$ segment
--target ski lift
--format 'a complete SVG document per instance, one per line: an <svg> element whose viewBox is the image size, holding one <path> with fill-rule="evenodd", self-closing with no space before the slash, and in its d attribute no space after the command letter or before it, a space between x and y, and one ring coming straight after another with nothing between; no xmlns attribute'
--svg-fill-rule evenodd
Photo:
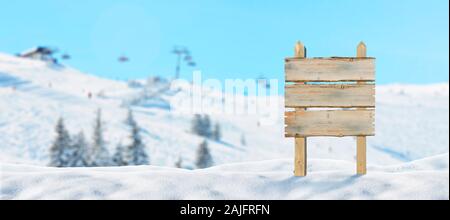
<svg viewBox="0 0 450 220"><path fill-rule="evenodd" d="M190 52L186 47L182 46L175 46L171 53L175 54L177 56L177 60L175 72L175 78L179 78L181 66L182 62L186 64L187 66L194 67L196 66L196 63L194 62Z"/></svg>
<svg viewBox="0 0 450 220"><path fill-rule="evenodd" d="M118 61L122 63L129 62L129 58L125 56L122 56L118 58Z"/></svg>
<svg viewBox="0 0 450 220"><path fill-rule="evenodd" d="M190 52L183 46L175 46L172 52L173 53L179 55L183 54L185 55L189 55Z"/></svg>
<svg viewBox="0 0 450 220"><path fill-rule="evenodd" d="M178 49L174 49L172 52L173 54L177 54L178 55L182 53L183 52Z"/></svg>
<svg viewBox="0 0 450 220"><path fill-rule="evenodd" d="M66 53L61 56L62 59L67 60L71 59L71 56L68 54Z"/></svg>
<svg viewBox="0 0 450 220"><path fill-rule="evenodd" d="M182 53L188 56L189 56L190 52L188 49L184 48L182 49Z"/></svg>

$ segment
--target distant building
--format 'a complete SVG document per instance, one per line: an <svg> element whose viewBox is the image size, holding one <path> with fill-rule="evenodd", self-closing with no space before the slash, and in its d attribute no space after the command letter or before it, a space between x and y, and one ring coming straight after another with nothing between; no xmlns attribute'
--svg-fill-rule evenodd
<svg viewBox="0 0 450 220"><path fill-rule="evenodd" d="M52 49L47 47L36 47L29 50L23 52L19 54L19 57L29 58L32 59L39 60L47 62L54 64L56 64L58 63L56 59L51 56L55 53L55 50Z"/></svg>

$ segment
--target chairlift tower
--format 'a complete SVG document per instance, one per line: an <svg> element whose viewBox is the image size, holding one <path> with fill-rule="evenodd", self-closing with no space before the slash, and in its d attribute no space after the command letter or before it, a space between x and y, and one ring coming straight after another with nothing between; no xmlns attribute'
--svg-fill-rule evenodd
<svg viewBox="0 0 450 220"><path fill-rule="evenodd" d="M180 76L181 67L182 61L186 62L187 65L192 67L196 66L196 64L193 60L193 58L190 53L190 52L186 47L182 46L175 46L173 51L171 52L177 56L176 68L175 73L175 79L178 79Z"/></svg>

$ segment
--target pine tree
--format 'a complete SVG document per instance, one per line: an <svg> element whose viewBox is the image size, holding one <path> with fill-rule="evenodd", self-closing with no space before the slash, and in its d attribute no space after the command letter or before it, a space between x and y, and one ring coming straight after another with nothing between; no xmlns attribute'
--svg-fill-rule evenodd
<svg viewBox="0 0 450 220"><path fill-rule="evenodd" d="M193 119L192 122L192 133L199 135L201 134L202 118L200 114L195 114Z"/></svg>
<svg viewBox="0 0 450 220"><path fill-rule="evenodd" d="M212 135L214 140L216 141L220 141L221 139L222 134L221 133L221 128L219 123L216 123L214 128L213 135Z"/></svg>
<svg viewBox="0 0 450 220"><path fill-rule="evenodd" d="M213 160L208 147L208 143L205 139L200 145L197 151L196 165L198 169L199 167L200 169L209 167L213 165Z"/></svg>
<svg viewBox="0 0 450 220"><path fill-rule="evenodd" d="M111 164L108 150L107 150L105 141L103 135L103 131L104 131L102 119L101 114L101 109L98 109L97 114L97 116L94 125L94 130L92 148L90 164L92 166L108 166Z"/></svg>
<svg viewBox="0 0 450 220"><path fill-rule="evenodd" d="M204 137L209 138L212 136L211 125L210 117L207 115L202 116L198 114L196 114L193 119L192 124L192 131L193 133Z"/></svg>
<svg viewBox="0 0 450 220"><path fill-rule="evenodd" d="M175 167L178 168L182 168L182 165L183 161L181 157L179 157L179 158L175 164Z"/></svg>
<svg viewBox="0 0 450 220"><path fill-rule="evenodd" d="M123 143L119 143L116 148L116 151L114 155L113 156L112 161L115 166L126 166L128 165L125 160L124 157L124 148L122 144Z"/></svg>
<svg viewBox="0 0 450 220"><path fill-rule="evenodd" d="M146 147L142 140L141 136L140 135L140 129L137 123L134 118L133 114L131 110L129 110L128 116L126 122L126 123L130 128L130 143L127 147L126 149L126 153L124 159L128 165L148 165L149 163L149 159L147 154L145 150Z"/></svg>
<svg viewBox="0 0 450 220"><path fill-rule="evenodd" d="M56 133L56 137L50 149L50 166L57 167L68 167L71 159L73 155L73 150L71 146L71 141L69 132L67 131L65 127L63 118L59 118L59 119L55 128Z"/></svg>
<svg viewBox="0 0 450 220"><path fill-rule="evenodd" d="M242 134L241 137L241 145L246 146L247 142L246 144L246 139L244 134Z"/></svg>
<svg viewBox="0 0 450 220"><path fill-rule="evenodd" d="M89 148L88 144L86 140L83 132L81 131L74 139L73 147L74 151L73 157L70 164L71 167L85 167L89 166L89 159L90 159L88 150Z"/></svg>
<svg viewBox="0 0 450 220"><path fill-rule="evenodd" d="M203 134L202 136L209 138L212 136L212 126L211 121L209 115L204 115L203 117L202 126L203 130L202 128L202 134Z"/></svg>

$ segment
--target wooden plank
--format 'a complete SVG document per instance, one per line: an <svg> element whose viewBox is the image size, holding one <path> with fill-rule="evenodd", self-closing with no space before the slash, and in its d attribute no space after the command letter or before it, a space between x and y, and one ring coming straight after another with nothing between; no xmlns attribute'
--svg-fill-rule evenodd
<svg viewBox="0 0 450 220"><path fill-rule="evenodd" d="M295 138L295 154L294 171L294 175L302 177L307 175L307 142L306 138L302 137L298 137L300 138Z"/></svg>
<svg viewBox="0 0 450 220"><path fill-rule="evenodd" d="M285 106L294 108L299 107L338 107L342 108L351 107L375 107L375 85L371 84L355 85L343 85L345 84L338 85L334 84L322 85L317 84L313 85L293 84L295 85L285 85Z"/></svg>
<svg viewBox="0 0 450 220"><path fill-rule="evenodd" d="M357 174L361 175L365 175L367 173L366 156L366 137L364 136L358 136L357 139L357 157L356 155L357 163ZM366 57L367 55L367 48L364 42L360 42L358 46L357 47L357 57ZM363 82L358 82L358 84L363 84Z"/></svg>
<svg viewBox="0 0 450 220"><path fill-rule="evenodd" d="M368 109L364 110L337 110L315 111L303 111L285 112L285 137L328 136L333 136L337 137L348 136L374 136L374 121L375 109Z"/></svg>
<svg viewBox="0 0 450 220"><path fill-rule="evenodd" d="M362 175L366 174L367 173L366 164L366 137L364 136L358 136L357 139L357 153L356 157L357 161L357 174Z"/></svg>
<svg viewBox="0 0 450 220"><path fill-rule="evenodd" d="M342 58L336 57L334 58L323 58L287 59L285 65L286 82L328 82L351 81L375 81L375 59L371 58Z"/></svg>

